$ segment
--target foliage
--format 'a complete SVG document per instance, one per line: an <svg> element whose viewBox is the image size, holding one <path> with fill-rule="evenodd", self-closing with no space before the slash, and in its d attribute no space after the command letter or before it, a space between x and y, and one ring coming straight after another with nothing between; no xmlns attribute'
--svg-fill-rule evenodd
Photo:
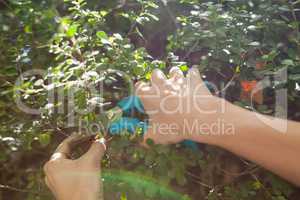
<svg viewBox="0 0 300 200"><path fill-rule="evenodd" d="M299 111L299 67L300 63L299 5L299 1L242 1L204 1L192 0L165 1L147 0L113 1L109 0L97 1L71 0L59 1L47 1L21 0L21 1L0 1L0 64L0 109L0 158L1 166L0 185L10 185L0 195L5 199L52 199L44 186L40 168L63 137L79 130L78 124L82 121L88 125L101 122L105 128L107 124L102 113L114 106L117 100L128 95L131 87L122 72L126 73L133 81L149 79L152 70L157 67L166 71L172 66L179 66L184 72L194 65L199 67L205 79L218 85L220 91L226 90L225 98L245 108L249 105L249 99L240 97L243 92L242 81L259 81L268 76L272 83L264 91L264 102L255 104L257 111L269 114L274 113L274 94L276 89L287 88L289 97L289 118L298 120L300 116ZM142 180L151 177L159 184L184 194L183 199L198 199L202 198L215 199L288 199L293 192L293 188L281 180L256 166L214 147L199 145L200 150L196 152L178 145L166 146L151 144L152 148L146 150L139 145L140 137L132 137L125 133L122 137L113 136L104 164L106 170L116 169L144 175L136 177ZM144 199L159 198L166 198L161 191L139 184L133 186L133 195L131 188L124 188L115 182L107 183L106 188L117 188L115 196L106 198L119 199L135 198L144 193ZM19 98L28 106L41 109L40 115L30 115L17 108L14 101ZM274 72L286 68L288 72L288 82L276 82L271 77ZM44 69L44 73L33 76L21 76L22 84L16 87L15 82L22 73L32 69ZM70 124L67 105L74 105L76 109ZM11 192L16 188L21 189L27 195ZM51 98L48 94L52 94L58 98ZM146 116L134 115L142 119ZM92 112L87 112L92 107Z"/></svg>

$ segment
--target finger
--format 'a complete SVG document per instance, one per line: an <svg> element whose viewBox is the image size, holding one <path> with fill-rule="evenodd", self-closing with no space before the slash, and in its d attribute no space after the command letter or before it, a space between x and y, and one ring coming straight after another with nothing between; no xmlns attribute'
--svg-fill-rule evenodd
<svg viewBox="0 0 300 200"><path fill-rule="evenodd" d="M136 87L135 95L139 97L143 105L145 111L147 112L148 108L149 109L152 104L151 101L152 103L153 98L157 98L158 95L160 91L158 87L154 86L154 87L149 84L142 82L138 82L135 87Z"/></svg>
<svg viewBox="0 0 300 200"><path fill-rule="evenodd" d="M50 182L47 176L44 178L45 183L49 189L53 190L52 184Z"/></svg>
<svg viewBox="0 0 300 200"><path fill-rule="evenodd" d="M179 67L172 67L169 74L170 76L170 80L175 81L173 82L177 82L184 79L184 75L182 71Z"/></svg>
<svg viewBox="0 0 300 200"><path fill-rule="evenodd" d="M135 86L135 91L137 96L139 96L150 92L151 91L151 87L149 83L145 83L145 82L140 81L136 83Z"/></svg>
<svg viewBox="0 0 300 200"><path fill-rule="evenodd" d="M164 86L166 81L167 81L167 79L165 75L161 70L157 69L155 69L155 71L154 69L152 73L151 80L152 86L155 85L159 87L162 86Z"/></svg>
<svg viewBox="0 0 300 200"><path fill-rule="evenodd" d="M106 150L105 139L103 138L96 140L91 146L87 153L80 158L79 161L81 161L85 164L90 165L88 166L94 169L100 169L100 164L103 156Z"/></svg>
<svg viewBox="0 0 300 200"><path fill-rule="evenodd" d="M135 95L139 97L144 105L145 102L145 99L147 99L147 97L153 95L153 91L152 88L149 83L142 82L138 82L138 84L137 82L135 86L136 88Z"/></svg>
<svg viewBox="0 0 300 200"><path fill-rule="evenodd" d="M193 68L189 70L187 76L187 85L192 91L197 93L198 94L209 95L210 93L204 82L201 77L199 70L197 68Z"/></svg>
<svg viewBox="0 0 300 200"><path fill-rule="evenodd" d="M51 160L61 159L66 159L70 157L72 149L77 145L82 142L83 142L91 138L91 136L88 136L75 133L76 134L74 134L70 136L61 143L57 148L51 158Z"/></svg>
<svg viewBox="0 0 300 200"><path fill-rule="evenodd" d="M55 187L54 188L51 182L51 177L46 175L44 179L45 183L47 186L52 192L53 194L54 192L54 196L56 194Z"/></svg>
<svg viewBox="0 0 300 200"><path fill-rule="evenodd" d="M49 182L47 178L47 177L44 178L45 183L49 188L50 186Z"/></svg>
<svg viewBox="0 0 300 200"><path fill-rule="evenodd" d="M45 183L50 190L54 193L55 193L54 187L52 187L52 185L47 177L47 175L44 180L45 182Z"/></svg>

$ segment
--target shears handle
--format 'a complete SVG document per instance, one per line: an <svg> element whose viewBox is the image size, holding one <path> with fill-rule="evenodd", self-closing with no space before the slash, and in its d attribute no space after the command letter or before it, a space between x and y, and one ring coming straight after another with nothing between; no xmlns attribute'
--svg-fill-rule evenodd
<svg viewBox="0 0 300 200"><path fill-rule="evenodd" d="M131 96L124 98L120 101L118 102L117 106L122 109L122 111L126 114L131 113L129 112L135 109L141 113L145 113L145 112L142 101L141 100L138 96L131 95ZM205 81L205 84L209 90L213 90L215 89L211 83L207 81Z"/></svg>
<svg viewBox="0 0 300 200"><path fill-rule="evenodd" d="M122 117L114 122L109 126L109 130L110 134L114 135L118 135L124 132L125 131L131 134L133 134L139 129L144 135L147 131L148 127L148 123L142 121L136 118L122 116ZM136 110L140 112L141 113L145 113L143 105L139 97L135 96L130 96L121 100L117 105L123 112L124 115L129 114L131 111ZM183 145L193 150L197 150L198 148L198 144L192 141L187 140L183 142Z"/></svg>

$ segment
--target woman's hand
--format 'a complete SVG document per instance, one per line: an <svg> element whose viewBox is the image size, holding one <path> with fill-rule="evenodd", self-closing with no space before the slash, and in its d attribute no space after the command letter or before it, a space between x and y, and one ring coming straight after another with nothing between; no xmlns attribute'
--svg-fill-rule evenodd
<svg viewBox="0 0 300 200"><path fill-rule="evenodd" d="M300 167L299 153L300 151L300 134L299 136L300 123L289 121L285 119L277 119L273 117L263 115L243 109L221 99L216 97L212 96L201 79L197 69L191 69L186 78L178 68L173 68L170 73L170 80L158 69L152 73L151 85L144 83L138 83L137 88L137 94L141 99L150 118L150 127L144 138L153 139L155 143L166 144L179 142L186 139L215 145L237 154L266 168L297 185L300 186L300 176L298 172Z"/></svg>
<svg viewBox="0 0 300 200"><path fill-rule="evenodd" d="M222 117L222 108L224 108L226 101L212 95L201 78L197 68L190 69L186 77L179 68L175 67L171 69L169 79L164 75L162 71L158 70L153 71L151 79L151 84L141 82L137 83L136 88L137 96L140 97L144 105L146 111L150 118L150 125L148 131L145 135L145 139L151 138L155 143L164 144L177 143L187 139L192 139L196 134L198 140L200 135L201 141L204 142L209 143L212 137L207 136L211 134L221 134L220 132L214 133L209 129L212 124L216 122L218 118ZM207 130L200 130L202 125L202 127L207 127Z"/></svg>
<svg viewBox="0 0 300 200"><path fill-rule="evenodd" d="M84 136L78 135L72 135L60 144L55 152L49 161L45 164L44 169L46 175L45 180L46 184L53 193L57 200L98 200L102 199L102 193L101 189L102 185L100 171L101 173L101 168L100 164L106 148L105 146L104 139L96 140L91 146L87 153L80 158L76 160L67 159L71 153L72 148L74 144L80 140L84 139Z"/></svg>

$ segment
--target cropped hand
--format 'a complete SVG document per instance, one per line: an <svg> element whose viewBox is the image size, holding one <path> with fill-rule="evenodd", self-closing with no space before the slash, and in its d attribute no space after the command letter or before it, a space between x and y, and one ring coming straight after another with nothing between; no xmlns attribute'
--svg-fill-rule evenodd
<svg viewBox="0 0 300 200"><path fill-rule="evenodd" d="M191 69L186 78L178 68L172 68L169 80L159 69L153 72L151 80L151 84L141 83L137 83L137 94L141 99L144 105L146 112L149 114L150 126L145 136L145 140L149 138L160 144L167 144L180 142L183 140L191 140L218 146L258 164L297 185L300 186L300 176L298 172L300 165L299 155L300 147L300 137L299 133L300 123L264 115L246 110L230 103L223 99L211 95L203 82L197 69Z"/></svg>
<svg viewBox="0 0 300 200"><path fill-rule="evenodd" d="M101 188L102 186L100 174L101 170L100 163L103 156L106 148L104 143L104 139L94 141L87 153L75 161L68 158L71 153L73 146L77 141L82 140L84 136L77 135L73 135L68 138L61 143L51 158L44 166L44 171L46 175L45 182L56 198L58 200L83 200L81 199L90 200L97 200L102 199L102 193Z"/></svg>
<svg viewBox="0 0 300 200"><path fill-rule="evenodd" d="M154 70L151 79L151 84L142 82L137 83L136 88L136 92L142 101L146 112L149 116L150 125L148 131L145 135L145 139L151 138L155 143L162 144L166 144L177 143L193 137L193 134L201 134L195 125L204 125L211 126L221 114L224 101L219 98L212 95L202 80L199 72L197 68L190 69L186 77L179 68L175 67L170 70L170 74L168 79L161 70ZM204 142L211 137L205 136L211 132L208 129L206 133L201 133Z"/></svg>

